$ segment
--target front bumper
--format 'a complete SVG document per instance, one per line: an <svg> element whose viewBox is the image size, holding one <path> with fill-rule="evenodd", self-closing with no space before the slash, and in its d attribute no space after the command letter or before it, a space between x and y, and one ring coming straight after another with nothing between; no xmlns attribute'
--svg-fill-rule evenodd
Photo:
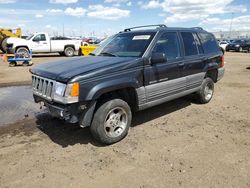
<svg viewBox="0 0 250 188"><path fill-rule="evenodd" d="M218 69L218 72L217 81L221 80L224 75L225 71L225 69L226 68L222 67Z"/></svg>
<svg viewBox="0 0 250 188"><path fill-rule="evenodd" d="M36 95L33 95L34 99L36 103L43 102L45 107L47 107L48 110L50 114L54 117L64 120L69 123L78 123L82 127L90 126L92 119L96 103L96 101L89 101L81 102L70 104L62 104L49 101L46 100Z"/></svg>

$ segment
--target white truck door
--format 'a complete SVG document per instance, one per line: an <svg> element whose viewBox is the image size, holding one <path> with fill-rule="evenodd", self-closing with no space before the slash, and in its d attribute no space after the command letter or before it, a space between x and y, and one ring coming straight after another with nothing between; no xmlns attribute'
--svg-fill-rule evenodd
<svg viewBox="0 0 250 188"><path fill-rule="evenodd" d="M39 34L37 35L32 39L32 43L31 48L33 51L34 52L50 52L50 39L44 34Z"/></svg>

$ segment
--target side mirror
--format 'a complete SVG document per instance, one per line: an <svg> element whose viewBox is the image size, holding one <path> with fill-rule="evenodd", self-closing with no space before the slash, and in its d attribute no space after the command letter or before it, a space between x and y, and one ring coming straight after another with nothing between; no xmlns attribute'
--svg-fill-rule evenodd
<svg viewBox="0 0 250 188"><path fill-rule="evenodd" d="M151 63L154 64L159 63L163 63L167 61L167 59L165 53L153 53L151 57Z"/></svg>

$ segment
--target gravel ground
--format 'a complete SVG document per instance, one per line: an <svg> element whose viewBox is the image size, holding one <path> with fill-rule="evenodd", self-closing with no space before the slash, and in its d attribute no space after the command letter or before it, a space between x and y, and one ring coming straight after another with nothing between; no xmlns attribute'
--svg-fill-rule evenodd
<svg viewBox="0 0 250 188"><path fill-rule="evenodd" d="M88 129L83 129L52 118L46 113L37 114L35 118L27 117L17 122L0 127L0 187L109 187L137 187L146 188L157 187L233 187L250 188L250 96L250 54L240 53L226 53L226 73L224 77L215 87L215 95L211 102L205 105L196 104L191 97L186 97L143 111L134 114L132 126L127 137L119 143L109 146L100 145L91 137ZM18 67L14 69L8 68L10 72L14 73L23 68ZM21 75L18 71L21 80L25 80L27 72ZM0 76L3 71L1 66Z"/></svg>

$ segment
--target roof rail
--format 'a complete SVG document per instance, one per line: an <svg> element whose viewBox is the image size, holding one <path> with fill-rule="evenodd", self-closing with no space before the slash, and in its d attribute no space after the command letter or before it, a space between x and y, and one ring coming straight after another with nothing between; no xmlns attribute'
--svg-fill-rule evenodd
<svg viewBox="0 0 250 188"><path fill-rule="evenodd" d="M203 30L203 28L201 27L192 27L192 29Z"/></svg>
<svg viewBox="0 0 250 188"><path fill-rule="evenodd" d="M157 28L166 28L168 27L164 24L159 24L155 25L148 25L133 27L124 29L124 32L127 32L133 30L131 29L135 29L147 27L154 27L155 26Z"/></svg>

